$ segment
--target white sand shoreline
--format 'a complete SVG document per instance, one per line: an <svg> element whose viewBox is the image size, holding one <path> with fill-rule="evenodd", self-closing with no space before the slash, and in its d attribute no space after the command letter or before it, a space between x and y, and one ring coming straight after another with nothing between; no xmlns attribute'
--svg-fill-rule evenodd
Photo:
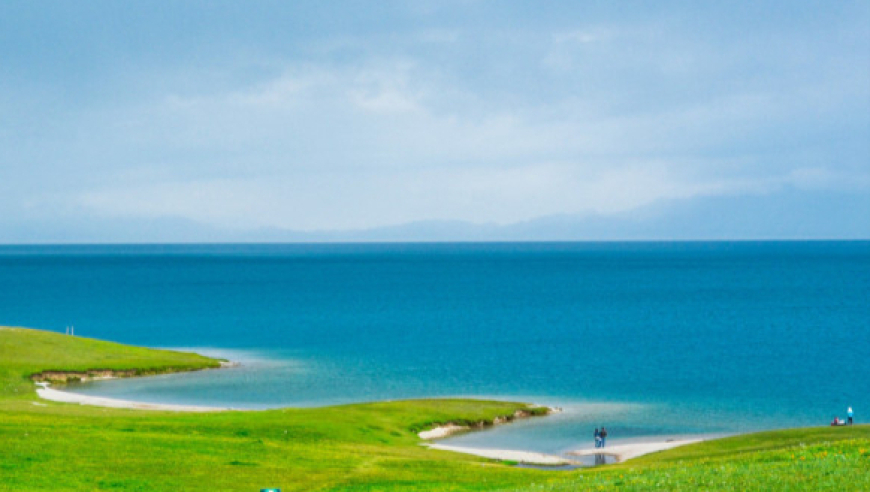
<svg viewBox="0 0 870 492"><path fill-rule="evenodd" d="M668 439L660 441L649 441L629 442L603 448L579 449L564 452L560 455L521 450L478 448L445 444L425 443L423 445L432 449L469 454L495 460L513 461L524 464L544 466L591 466L571 457L577 457L600 456L604 455L613 457L618 463L645 455L703 441L712 436L681 436L681 439ZM455 434L475 430L468 426L462 426L450 423L417 433L419 437L426 440L433 440L445 438ZM560 408L550 408L551 412L561 412ZM505 422L498 420L493 424L500 424Z"/></svg>
<svg viewBox="0 0 870 492"><path fill-rule="evenodd" d="M90 396L77 394L50 388L47 382L36 383L39 387L36 391L40 398L51 401L103 407L142 410L173 411L180 412L215 412L235 410L231 408L202 406L148 403L101 397Z"/></svg>
<svg viewBox="0 0 870 492"><path fill-rule="evenodd" d="M449 423L437 426L429 430L418 432L418 437L425 440L429 440L442 439L458 433L481 429L487 427L487 425L494 426L510 423L517 419L524 419L539 416L546 416L562 412L561 407L546 407L532 403L529 407L535 409L546 408L547 412L543 415L534 415L529 411L520 409L515 411L512 416L505 416L497 417L488 424L482 421L475 426L462 425L458 425L454 423Z"/></svg>
<svg viewBox="0 0 870 492"><path fill-rule="evenodd" d="M418 433L418 437L426 440L441 439L460 432L470 431L472 429L468 426L461 426L453 424L449 424L445 425L439 426L427 431L422 431Z"/></svg>
<svg viewBox="0 0 870 492"><path fill-rule="evenodd" d="M141 410L185 412L208 412L245 411L226 407L149 403L77 394L50 388L48 382L36 382L37 388L36 392L40 398L50 401L102 407ZM568 457L531 451L481 448L476 448L443 444L426 443L422 444L431 449L469 454L490 459L519 462L523 464L543 466L561 466L568 465L585 466L584 464ZM565 452L564 455L575 457L605 455L614 456L618 463L644 455L702 441L705 439L695 439L671 440L660 442L643 442L622 444L599 449L584 449ZM473 431L472 427L447 424L425 431L419 432L418 436L424 440L441 439L460 432ZM112 378L95 377L91 380ZM555 412L561 409L551 409ZM34 402L37 406L42 404Z"/></svg>
<svg viewBox="0 0 870 492"><path fill-rule="evenodd" d="M567 455L580 457L584 456L607 455L615 457L618 463L641 456L682 446L697 443L705 440L701 438L695 438L693 439L673 440L649 442L628 443L602 448L585 449L565 452Z"/></svg>
<svg viewBox="0 0 870 492"><path fill-rule="evenodd" d="M528 451L495 449L475 448L437 444L424 444L431 449L469 454L486 458L507 461L514 461L519 463L546 466L553 466L578 464L571 460L560 456Z"/></svg>
<svg viewBox="0 0 870 492"><path fill-rule="evenodd" d="M515 450L476 448L438 444L426 444L428 448L463 453L493 459L508 461L514 461L525 464L545 466L556 466L565 465L588 466L588 465L567 457L536 452ZM576 450L564 453L565 455L580 457L602 455L613 456L618 463L645 455L703 441L704 439L698 439L671 440L656 442L627 443L605 448Z"/></svg>

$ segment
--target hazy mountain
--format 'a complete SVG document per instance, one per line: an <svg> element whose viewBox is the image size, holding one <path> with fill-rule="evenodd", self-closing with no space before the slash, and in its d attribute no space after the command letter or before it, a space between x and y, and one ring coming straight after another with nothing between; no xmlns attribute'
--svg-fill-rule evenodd
<svg viewBox="0 0 870 492"><path fill-rule="evenodd" d="M614 215L555 215L507 225L477 224L462 221L432 220L364 230L322 231L293 231L277 229L229 230L178 218L146 219L59 220L54 222L0 222L0 243L89 243L194 242L349 242L504 241L569 241L658 240L821 239L870 239L870 193L783 192L775 195L701 198L663 201L635 211Z"/></svg>

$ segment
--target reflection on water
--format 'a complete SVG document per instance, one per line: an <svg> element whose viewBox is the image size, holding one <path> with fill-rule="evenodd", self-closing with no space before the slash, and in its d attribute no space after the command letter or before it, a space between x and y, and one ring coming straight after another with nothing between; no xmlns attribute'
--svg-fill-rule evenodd
<svg viewBox="0 0 870 492"><path fill-rule="evenodd" d="M567 471L579 469L585 467L580 465L564 465L550 466L531 464L519 463L521 464L515 465L519 468L524 468L539 469L551 471Z"/></svg>
<svg viewBox="0 0 870 492"><path fill-rule="evenodd" d="M594 455L594 465L599 466L597 465L602 465L614 463L617 461L615 457L611 455L598 453Z"/></svg>
<svg viewBox="0 0 870 492"><path fill-rule="evenodd" d="M521 463L516 467L548 470L567 471L594 466L598 466L617 463L618 461L614 455L600 453L598 454L582 456L571 456L570 459L574 464L569 464L553 466L542 465Z"/></svg>

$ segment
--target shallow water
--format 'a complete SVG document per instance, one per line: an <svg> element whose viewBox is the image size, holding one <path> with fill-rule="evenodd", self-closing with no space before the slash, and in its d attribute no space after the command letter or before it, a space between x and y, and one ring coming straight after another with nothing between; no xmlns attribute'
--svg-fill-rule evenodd
<svg viewBox="0 0 870 492"><path fill-rule="evenodd" d="M804 243L586 243L580 244L294 245L0 247L0 283L14 288L0 290L0 323L56 330L73 323L79 335L157 347L185 347L243 362L241 368L136 380L108 381L80 387L78 392L145 401L257 408L291 405L312 406L363 401L440 396L469 396L530 401L565 408L562 414L454 438L454 444L556 451L591 445L592 428L607 425L614 445L621 439L734 432L801 425L823 425L852 405L859 423L863 409L870 409L870 242L808 242Z"/></svg>

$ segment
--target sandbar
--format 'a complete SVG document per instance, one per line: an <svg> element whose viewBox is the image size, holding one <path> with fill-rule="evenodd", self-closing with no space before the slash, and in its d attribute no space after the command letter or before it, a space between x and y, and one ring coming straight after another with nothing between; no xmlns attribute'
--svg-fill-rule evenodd
<svg viewBox="0 0 870 492"><path fill-rule="evenodd" d="M179 412L213 412L235 410L230 408L203 406L148 403L101 397L83 395L57 390L49 387L49 383L44 382L37 383L40 388L36 390L37 394L44 399L57 402L72 403L112 408L118 408L142 410L174 411Z"/></svg>
<svg viewBox="0 0 870 492"><path fill-rule="evenodd" d="M703 441L703 439L695 438L697 439L672 440L661 442L648 442L624 444L602 448L585 449L566 452L565 454L573 456L581 456L608 455L613 456L620 462L648 454Z"/></svg>
<svg viewBox="0 0 870 492"><path fill-rule="evenodd" d="M514 461L525 464L545 466L575 465L582 466L588 465L562 456L528 451L478 448L437 444L425 444L429 448L433 449L463 453L497 460ZM563 454L578 457L602 455L614 456L618 463L648 454L703 441L705 439L695 438L696 439L673 440L658 442L647 442L623 444L605 448L568 451Z"/></svg>
<svg viewBox="0 0 870 492"><path fill-rule="evenodd" d="M472 448L439 444L426 444L430 449L434 449L469 454L491 459L510 461L526 464L549 466L570 465L575 463L569 459L558 456L535 452L515 450L487 449L483 448Z"/></svg>

